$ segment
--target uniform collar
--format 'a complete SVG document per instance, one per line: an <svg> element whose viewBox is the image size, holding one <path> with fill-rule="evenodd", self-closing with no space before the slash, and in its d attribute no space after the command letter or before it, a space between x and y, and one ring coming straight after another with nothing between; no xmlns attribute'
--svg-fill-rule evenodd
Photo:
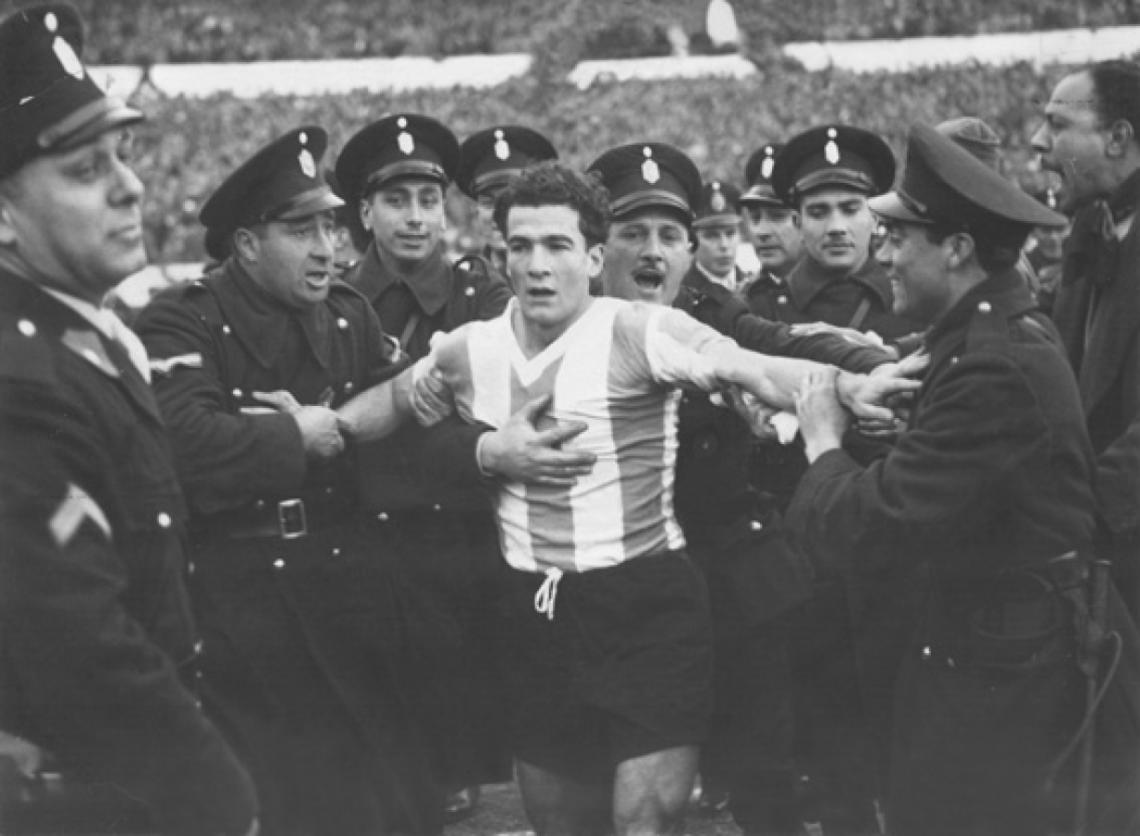
<svg viewBox="0 0 1140 836"><path fill-rule="evenodd" d="M289 334L291 321L296 321L304 334L311 353L322 367L328 368L330 362L328 337L332 327L332 316L326 304L322 303L300 310L285 306L261 288L235 259L230 258L221 266L219 280L214 285L219 306L227 323L237 337L263 368L271 368L282 354Z"/></svg>
<svg viewBox="0 0 1140 836"><path fill-rule="evenodd" d="M738 285L738 278L735 266L732 273L727 277L719 277L714 275L705 268L694 259L693 264L693 268L700 273L710 282L725 288L731 292L735 291Z"/></svg>
<svg viewBox="0 0 1140 836"><path fill-rule="evenodd" d="M1005 321L1035 310L1036 306L1023 276L1014 267L993 274L970 290L945 314L933 325L927 334L925 340L932 353L936 353L939 346L957 334L966 330L975 315L982 314L993 317L995 321Z"/></svg>
<svg viewBox="0 0 1140 836"><path fill-rule="evenodd" d="M349 282L373 304L389 289L399 283L407 287L424 313L429 316L435 315L444 307L451 292L452 278L451 268L444 256L444 248L442 243L412 271L404 272L396 261L378 250L376 242L372 240Z"/></svg>
<svg viewBox="0 0 1140 836"><path fill-rule="evenodd" d="M893 301L893 296L885 269L869 256L855 273L839 278L834 273L823 269L817 261L809 257L803 258L788 274L787 283L793 304L798 311L805 311L817 295L830 285L844 281L852 281L865 288L878 298L883 307L889 311Z"/></svg>

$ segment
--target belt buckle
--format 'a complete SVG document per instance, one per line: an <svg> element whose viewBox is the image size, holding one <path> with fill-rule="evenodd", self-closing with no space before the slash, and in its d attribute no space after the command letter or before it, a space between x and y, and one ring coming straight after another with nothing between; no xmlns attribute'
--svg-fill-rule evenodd
<svg viewBox="0 0 1140 836"><path fill-rule="evenodd" d="M295 498L278 502L277 509L278 522L281 538L287 540L301 538L308 534L305 506L303 499Z"/></svg>

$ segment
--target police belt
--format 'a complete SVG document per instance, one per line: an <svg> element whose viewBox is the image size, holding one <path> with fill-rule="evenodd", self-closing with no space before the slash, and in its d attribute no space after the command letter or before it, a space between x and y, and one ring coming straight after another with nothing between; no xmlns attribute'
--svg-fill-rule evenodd
<svg viewBox="0 0 1140 836"><path fill-rule="evenodd" d="M925 637L924 657L939 659L952 667L996 668L1013 671L1030 669L1056 662L1073 654L1076 640L1072 608L1065 595L1083 568L1083 562L1070 565L1050 565L1037 569L1019 569L973 579L936 580L933 605Z"/></svg>
<svg viewBox="0 0 1140 836"><path fill-rule="evenodd" d="M192 521L192 528L208 537L231 539L250 539L265 538L286 540L299 539L311 534L348 523L353 517L356 510L354 504L343 500L333 503L296 497L273 501L261 501L245 508L196 517Z"/></svg>

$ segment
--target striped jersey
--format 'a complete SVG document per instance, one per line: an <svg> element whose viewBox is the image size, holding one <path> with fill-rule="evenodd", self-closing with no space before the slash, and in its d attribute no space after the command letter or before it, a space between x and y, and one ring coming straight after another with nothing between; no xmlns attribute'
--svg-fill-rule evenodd
<svg viewBox="0 0 1140 836"><path fill-rule="evenodd" d="M431 357L454 396L456 408L464 419L500 427L528 401L548 393L554 400L543 421L583 421L588 429L567 444L592 451L598 457L591 473L569 488L503 483L497 499L497 517L504 557L512 567L526 571L586 571L685 546L673 509L678 384L710 391L720 386L706 351L731 340L673 308L599 297L561 336L533 358L526 358L512 329L515 300L498 319L470 323L437 338Z"/></svg>

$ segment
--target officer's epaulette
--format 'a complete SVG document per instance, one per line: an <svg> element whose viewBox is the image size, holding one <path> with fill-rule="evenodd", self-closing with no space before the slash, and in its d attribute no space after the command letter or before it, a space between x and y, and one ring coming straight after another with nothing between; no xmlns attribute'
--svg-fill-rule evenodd
<svg viewBox="0 0 1140 836"><path fill-rule="evenodd" d="M465 271L486 278L493 274L494 269L486 258L480 254L476 253L468 253L455 262L454 267L457 271Z"/></svg>
<svg viewBox="0 0 1140 836"><path fill-rule="evenodd" d="M966 331L966 343L967 349L975 348L992 343L1009 341L1009 324L1005 312L990 301L983 299L977 303L973 312L970 316Z"/></svg>
<svg viewBox="0 0 1140 836"><path fill-rule="evenodd" d="M54 354L51 343L35 320L26 316L10 317L6 315L0 321L0 379L15 381L35 381L54 386L58 382Z"/></svg>

